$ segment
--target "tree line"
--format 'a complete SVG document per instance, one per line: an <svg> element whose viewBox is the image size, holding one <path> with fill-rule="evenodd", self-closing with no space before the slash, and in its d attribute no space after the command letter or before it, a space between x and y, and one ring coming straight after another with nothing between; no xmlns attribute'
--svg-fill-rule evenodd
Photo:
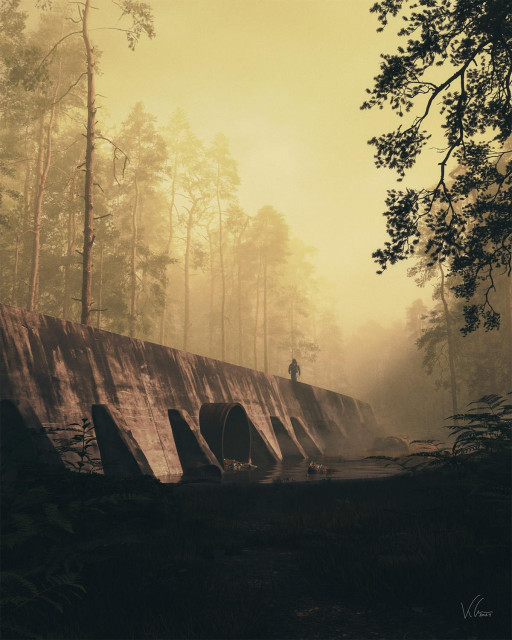
<svg viewBox="0 0 512 640"><path fill-rule="evenodd" d="M283 214L269 204L256 211L244 211L238 202L239 173L226 136L219 134L207 142L195 135L184 111L171 109L167 122L159 122L140 101L133 104L125 120L113 128L104 121L94 88L95 75L101 70L102 53L93 44L88 25L90 2L54 5L41 13L38 27L29 31L18 0L3 0L0 6L1 43L0 102L2 125L0 129L1 265L0 295L3 302L285 376L291 356L303 363L304 380L369 400L394 430L408 431L413 424L425 430L482 393L506 393L511 382L512 334L509 254L496 252L509 246L507 206L510 200L510 168L502 168L510 148L506 117L500 134L504 149L489 157L495 168L482 177L465 156L457 156L460 168L444 176L440 187L428 190L428 215L415 217L413 228L403 221L416 206L417 195L410 190L389 195L388 229L398 244L381 256L381 267L404 257L398 250L409 246L407 255L415 261L410 273L420 286L433 285L434 299L429 310L421 300L411 306L403 323L392 328L364 325L347 342L338 321L338 301L315 271L314 250L295 237ZM474 215L475 205L482 209L478 225L470 223L472 247L452 245L454 259L447 257L453 232L433 223L456 203L446 195L455 188L466 219ZM121 29L133 50L140 36L155 36L149 5L132 0L118 3L128 27ZM372 105L382 102L391 90L378 77ZM402 148L396 138L390 138L390 158ZM472 291L484 301L475 306L470 299ZM406 73L402 83L416 86ZM470 237L464 233L456 237L458 243ZM475 331L479 324L494 331ZM442 240L443 251L432 250Z"/></svg>
<svg viewBox="0 0 512 640"><path fill-rule="evenodd" d="M193 131L183 110L176 109L163 124L140 102L134 104L125 120L115 127L106 127L90 85L91 63L96 74L102 55L84 36L87 25L86 4L78 15L82 32L67 38L70 11L62 4L42 13L38 29L28 33L18 0L10 0L2 4L1 17L4 30L2 88L2 183L1 298L7 303L256 368L283 373L291 356L313 362L320 351L319 336L323 336L322 350L339 352L341 331L337 325L335 302L320 303L319 282L314 266L314 250L295 238L283 214L267 204L255 212L245 212L237 201L240 177L226 137L219 133L210 141L201 140ZM338 377L333 371L332 387Z"/></svg>

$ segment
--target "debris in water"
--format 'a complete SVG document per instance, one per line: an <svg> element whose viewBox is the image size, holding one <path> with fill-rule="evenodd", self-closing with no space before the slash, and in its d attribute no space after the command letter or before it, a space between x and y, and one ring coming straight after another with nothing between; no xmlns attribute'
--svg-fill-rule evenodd
<svg viewBox="0 0 512 640"><path fill-rule="evenodd" d="M321 463L316 463L312 461L310 461L309 466L307 472L309 474L317 473L330 474L336 471L332 468L325 465Z"/></svg>
<svg viewBox="0 0 512 640"><path fill-rule="evenodd" d="M250 462L242 462L228 459L224 459L224 469L227 471L245 471L255 469L258 467Z"/></svg>

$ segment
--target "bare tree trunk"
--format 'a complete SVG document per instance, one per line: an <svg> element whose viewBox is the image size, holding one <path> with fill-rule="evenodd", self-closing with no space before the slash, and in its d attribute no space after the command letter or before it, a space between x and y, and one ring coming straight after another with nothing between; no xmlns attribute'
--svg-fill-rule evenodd
<svg viewBox="0 0 512 640"><path fill-rule="evenodd" d="M82 16L82 30L87 60L87 78L88 82L87 101L87 123L85 169L85 179L84 200L85 204L84 215L83 273L81 303L82 308L81 315L82 324L89 325L91 321L90 317L92 284L92 255L94 239L93 219L94 197L95 144L96 107L95 102L95 63L94 52L89 33L89 14L91 0L85 0Z"/></svg>
<svg viewBox="0 0 512 640"><path fill-rule="evenodd" d="M188 212L187 228L186 235L186 244L184 260L184 316L183 339L183 350L187 351L188 345L190 322L190 258L191 238L195 203Z"/></svg>
<svg viewBox="0 0 512 640"><path fill-rule="evenodd" d="M267 264L267 260L266 256L264 260L263 271L263 337L264 359L264 372L268 373L269 369L268 352L268 313L267 302L268 286L267 271L268 267Z"/></svg>
<svg viewBox="0 0 512 640"><path fill-rule="evenodd" d="M254 329L253 350L254 363L254 367L256 370L258 366L257 347L258 326L259 314L260 292L260 274L261 264L258 270L256 288L255 316Z"/></svg>
<svg viewBox="0 0 512 640"><path fill-rule="evenodd" d="M132 213L132 235L131 258L131 295L130 310L129 333L130 337L135 337L136 330L137 310L137 253L138 231L138 222L137 218L139 199L139 191L137 178L136 175L134 180L135 190L135 195Z"/></svg>
<svg viewBox="0 0 512 640"><path fill-rule="evenodd" d="M23 193L23 217L21 227L18 233L20 242L19 251L21 255L21 264L25 265L29 263L33 244L32 225L32 198L37 191L37 187L39 180L39 173L36 178L33 189L30 188L30 184L32 175L32 164L29 158L28 139L28 130L25 133L25 154L26 158L25 167L25 175ZM29 284L23 280L19 283L19 264L18 271L15 298L12 303L17 306L20 300L24 298L28 301L28 291L19 290L21 284ZM42 137L35 162L35 169L37 174L37 168L42 157Z"/></svg>
<svg viewBox="0 0 512 640"><path fill-rule="evenodd" d="M223 222L219 188L220 174L220 167L218 163L217 168L217 175L216 194L218 210L219 230L219 255L220 265L221 287L221 308L220 317L221 339L221 359L226 360L226 337L225 333L226 325L225 321L226 291L226 284L224 263L223 240Z"/></svg>
<svg viewBox="0 0 512 640"><path fill-rule="evenodd" d="M31 208L30 186L31 164L28 158L29 153L27 147L28 132L25 133L25 154L27 158L26 162L24 186L23 197L24 218L23 223L23 229L24 231L30 228L31 222L30 210ZM38 164L42 156L42 137L40 137L41 143L39 148L38 159ZM37 191L34 187L34 193Z"/></svg>
<svg viewBox="0 0 512 640"><path fill-rule="evenodd" d="M242 312L242 287L241 268L240 261L238 261L237 270L237 298L238 306L237 304L238 336L238 364L243 366L243 359L244 355L243 350L243 335Z"/></svg>
<svg viewBox="0 0 512 640"><path fill-rule="evenodd" d="M166 341L166 330L168 306L168 275L170 266L168 263L165 268L165 280L163 305L160 330L160 342L163 346ZM173 221L174 195L173 193L169 214L169 233L166 251L166 255L170 260L171 256L173 237L174 232Z"/></svg>
<svg viewBox="0 0 512 640"><path fill-rule="evenodd" d="M295 353L295 316L294 312L295 306L295 301L294 296L292 291L291 309L290 322L290 332L291 354L293 360Z"/></svg>
<svg viewBox="0 0 512 640"><path fill-rule="evenodd" d="M33 228L34 236L31 271L29 285L29 297L28 308L30 312L37 307L38 287L40 256L40 228L42 211L42 207L47 179L51 163L52 155L52 137L56 106L56 100L60 84L62 63L60 60L59 66L59 70L53 95L47 130L46 148L46 152L43 169L41 175L35 200Z"/></svg>
<svg viewBox="0 0 512 640"><path fill-rule="evenodd" d="M167 258L171 259L172 246L174 234L174 220L175 194L177 174L177 153L175 157L173 178L171 185L171 200L169 210L169 231L166 252ZM165 283L163 305L160 330L160 343L164 346L166 339L166 329L168 305L168 285L167 278L169 271L169 264L167 264L165 268L165 274L166 278Z"/></svg>
<svg viewBox="0 0 512 640"><path fill-rule="evenodd" d="M16 235L16 240L14 260L13 269L12 288L11 295L11 304L16 306L17 290L18 271L19 259L19 253L20 235L18 232Z"/></svg>
<svg viewBox="0 0 512 640"><path fill-rule="evenodd" d="M67 246L66 261L64 271L64 285L63 308L62 314L65 319L69 317L70 303L71 294L70 289L70 284L71 266L75 251L77 230L76 219L76 213L74 207L76 199L76 194L75 189L76 183L77 169L73 170L70 187L69 208L67 234Z"/></svg>
<svg viewBox="0 0 512 640"><path fill-rule="evenodd" d="M238 364L242 366L244 357L243 348L243 335L242 312L242 277L241 273L242 269L242 264L241 260L242 256L242 238L248 222L248 218L246 223L239 235L237 239L237 279L238 317Z"/></svg>
<svg viewBox="0 0 512 640"><path fill-rule="evenodd" d="M447 334L448 354L450 374L450 381L452 405L452 410L454 415L458 413L457 389L455 363L455 350L451 318L445 294L445 280L444 271L442 265L438 263L441 276L441 280L440 293L444 311L446 328Z"/></svg>
<svg viewBox="0 0 512 640"><path fill-rule="evenodd" d="M207 233L209 244L210 268L210 286L209 309L208 325L209 329L209 337L208 352L210 357L214 356L213 342L214 324L214 312L215 292L214 259L213 242L209 226L207 229Z"/></svg>
<svg viewBox="0 0 512 640"><path fill-rule="evenodd" d="M103 272L104 250L104 243L102 239L100 246L100 259L98 281L98 289L97 316L96 327L101 330L102 297L103 289Z"/></svg>
<svg viewBox="0 0 512 640"><path fill-rule="evenodd" d="M35 280L32 275L34 271L35 254L39 252L39 226L37 202L39 196L43 170L44 133L44 113L40 118L39 124L38 145L38 150L35 170L33 194L33 209L31 225L29 230L32 234L31 253L30 257L31 267L29 278L29 288L27 302L27 308L32 311L35 294Z"/></svg>

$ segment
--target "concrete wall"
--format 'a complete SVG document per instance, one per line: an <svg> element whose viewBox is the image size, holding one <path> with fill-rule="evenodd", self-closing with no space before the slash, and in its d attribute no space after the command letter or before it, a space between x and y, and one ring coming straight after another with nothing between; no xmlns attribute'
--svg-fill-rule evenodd
<svg viewBox="0 0 512 640"><path fill-rule="evenodd" d="M181 422L186 420L204 451L206 446L200 432L199 414L204 403L239 403L244 409L250 421L277 460L283 456L272 422L280 421L296 448L306 455L299 439L327 455L354 456L369 447L377 431L371 407L367 404L334 392L189 353L12 307L0 305L0 395L20 406L30 404L43 427L64 426L85 417L91 418L93 405L106 405L116 417L117 427L139 446L155 476L165 480L182 473L182 468L170 424L169 411L179 412ZM297 436L291 421L298 427Z"/></svg>

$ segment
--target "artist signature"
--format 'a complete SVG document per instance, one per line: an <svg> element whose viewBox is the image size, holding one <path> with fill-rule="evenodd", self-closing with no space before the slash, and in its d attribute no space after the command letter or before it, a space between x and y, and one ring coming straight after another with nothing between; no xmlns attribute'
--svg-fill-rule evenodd
<svg viewBox="0 0 512 640"><path fill-rule="evenodd" d="M480 603L484 600L484 596L478 595L473 598L473 599L469 605L466 609L461 601L461 606L464 618L464 619L471 618L487 618L492 616L493 611L483 611L479 609Z"/></svg>

